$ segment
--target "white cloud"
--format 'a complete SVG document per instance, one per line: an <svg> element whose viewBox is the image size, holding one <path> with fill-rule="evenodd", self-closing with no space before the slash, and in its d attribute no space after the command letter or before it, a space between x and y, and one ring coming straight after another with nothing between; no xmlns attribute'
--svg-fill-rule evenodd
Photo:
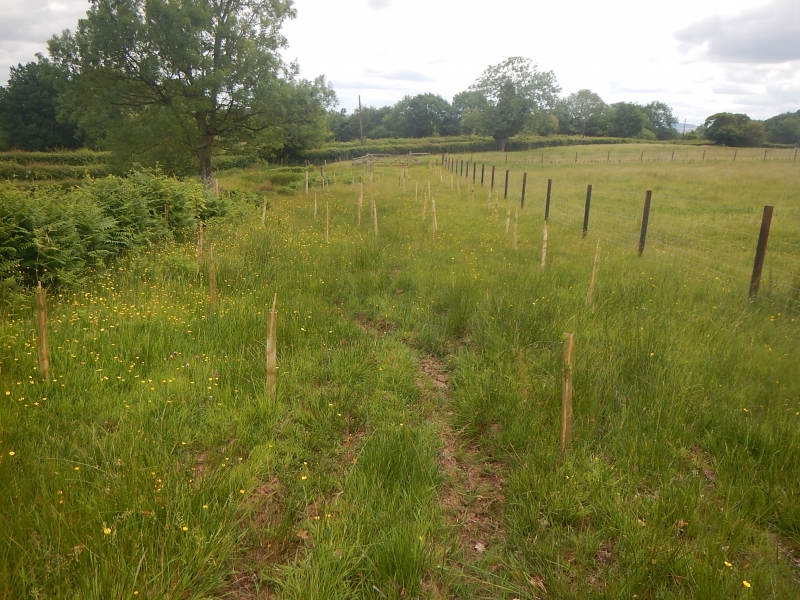
<svg viewBox="0 0 800 600"><path fill-rule="evenodd" d="M698 50L701 57L714 61L732 63L779 63L796 60L800 60L800 2L796 0L773 0L769 4L731 16L713 15L676 32L675 36L680 42L679 49L685 52Z"/></svg>

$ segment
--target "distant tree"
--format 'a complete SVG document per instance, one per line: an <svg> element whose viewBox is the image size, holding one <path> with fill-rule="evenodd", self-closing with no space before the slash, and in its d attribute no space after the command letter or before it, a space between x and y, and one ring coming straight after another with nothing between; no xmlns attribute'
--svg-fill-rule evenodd
<svg viewBox="0 0 800 600"><path fill-rule="evenodd" d="M767 141L779 144L800 144L800 111L793 113L786 113L778 115L764 121L764 125L767 137Z"/></svg>
<svg viewBox="0 0 800 600"><path fill-rule="evenodd" d="M413 138L428 137L436 135L450 135L457 131L457 121L452 106L440 96L428 93L418 95L413 97L407 96L395 104L390 112L383 120L383 125L392 133L393 137L406 137Z"/></svg>
<svg viewBox="0 0 800 600"><path fill-rule="evenodd" d="M621 102L610 105L609 130L610 135L617 137L635 137L639 136L648 123L648 119L647 115L641 106L634 103L624 102Z"/></svg>
<svg viewBox="0 0 800 600"><path fill-rule="evenodd" d="M94 134L101 144L135 160L196 156L203 180L212 177L212 151L217 147L234 147L244 142L273 147L281 146L290 128L285 118L292 110L284 103L306 93L308 85L297 81L297 69L285 66L278 51L287 43L279 31L285 20L296 16L291 0L91 0L91 7L73 35L68 31L48 43L52 59L69 72L75 83L62 100L79 124Z"/></svg>
<svg viewBox="0 0 800 600"><path fill-rule="evenodd" d="M358 110L348 115L347 110L343 109L333 116L329 116L329 126L334 139L343 142L352 141L360 139L360 123ZM379 107L362 107L364 138L375 139L390 137L390 132L382 125L382 121L391 110L391 106Z"/></svg>
<svg viewBox="0 0 800 600"><path fill-rule="evenodd" d="M477 81L469 89L468 94L457 97L459 105L458 109L463 109L463 123L469 130L491 136L496 140L498 150L504 150L508 138L519 133L533 117L535 112L554 108L559 90L554 72L539 72L536 65L529 60L521 57L511 57L501 63L488 67Z"/></svg>
<svg viewBox="0 0 800 600"><path fill-rule="evenodd" d="M646 128L654 133L658 140L667 140L676 138L679 135L674 126L678 123L678 119L674 117L671 107L662 102L654 101L644 105L643 109L647 117L648 122Z"/></svg>
<svg viewBox="0 0 800 600"><path fill-rule="evenodd" d="M706 138L715 144L731 146L761 146L766 139L766 131L763 122L752 120L747 114L718 113L707 118L704 124Z"/></svg>
<svg viewBox="0 0 800 600"><path fill-rule="evenodd" d="M7 87L0 88L0 138L4 147L30 151L45 151L57 148L74 149L82 146L76 127L58 120L58 105L59 89L67 85L67 76L43 57L39 61L12 67Z"/></svg>
<svg viewBox="0 0 800 600"><path fill-rule="evenodd" d="M555 115L559 123L559 132L567 135L595 136L607 134L608 106L599 95L587 89L583 89L570 95L563 99L559 100L555 110Z"/></svg>

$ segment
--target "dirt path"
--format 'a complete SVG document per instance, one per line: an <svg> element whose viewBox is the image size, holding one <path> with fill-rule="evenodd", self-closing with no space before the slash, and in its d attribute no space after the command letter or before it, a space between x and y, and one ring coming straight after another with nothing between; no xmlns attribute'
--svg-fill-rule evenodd
<svg viewBox="0 0 800 600"><path fill-rule="evenodd" d="M502 541L503 535L501 527L504 479L497 466L485 462L476 447L464 444L449 423L453 415L449 378L444 364L429 355L418 359L420 371L424 378L421 383L433 389L438 396L440 410L432 415L432 420L438 427L441 444L440 463L445 480L441 492L441 499L444 515L449 525L457 530L465 560L474 559L495 544Z"/></svg>

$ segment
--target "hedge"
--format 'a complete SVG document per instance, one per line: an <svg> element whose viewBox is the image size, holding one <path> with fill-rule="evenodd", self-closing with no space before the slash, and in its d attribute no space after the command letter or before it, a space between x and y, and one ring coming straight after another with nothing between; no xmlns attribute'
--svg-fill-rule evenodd
<svg viewBox="0 0 800 600"><path fill-rule="evenodd" d="M0 162L9 162L24 165L36 163L45 163L53 165L60 165L79 166L105 164L108 160L110 156L111 152L97 152L85 149L71 151L37 152L15 151L0 152Z"/></svg>
<svg viewBox="0 0 800 600"><path fill-rule="evenodd" d="M487 152L496 151L496 143L493 138L474 136L409 139L391 139L369 140L363 146L358 142L336 143L327 144L320 148L305 151L299 158L319 162L326 160L350 159L367 154L392 154L423 153L437 154L446 153ZM581 145L636 143L643 141L637 139L604 137L590 138L554 136L552 137L522 138L510 138L506 144L506 151L519 151L550 147Z"/></svg>

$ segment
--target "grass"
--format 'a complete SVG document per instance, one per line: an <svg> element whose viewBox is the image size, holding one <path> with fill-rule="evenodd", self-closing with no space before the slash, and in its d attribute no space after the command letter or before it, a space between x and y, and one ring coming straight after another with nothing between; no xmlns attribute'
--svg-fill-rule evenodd
<svg viewBox="0 0 800 600"><path fill-rule="evenodd" d="M265 227L254 203L206 233L206 247L214 242L220 298L217 314L208 311L205 263L196 264L194 244L177 244L132 256L85 288L51 299L51 381L43 382L37 371L33 302L8 308L0 322L0 522L0 597L289 598L606 598L790 598L800 592L800 448L799 310L779 278L797 268L798 166L789 162L554 162L562 148L545 151L508 155L529 174L516 251L505 228L506 204L478 185L473 199L463 178L460 195L425 164L413 167L403 195L395 169L376 170L375 177L345 164L329 165L338 182L319 194L319 219L313 220L313 196L271 195ZM559 452L562 332L576 333L574 439L565 456ZM746 301L761 206L768 201L777 207L761 297ZM264 348L268 310L278 292L278 395L266 397ZM223 187L264 192L270 174L254 170L219 177ZM539 268L544 188L554 179L547 269ZM654 192L647 249L637 258L639 212L646 187ZM433 188L439 228L435 243L413 187ZM603 248L594 310L584 306L598 232ZM594 184L589 236L580 234L586 183ZM366 182L362 227L356 228L359 180ZM441 365L447 382L437 386L422 364ZM368 208L373 190L381 228L375 237ZM513 170L509 195L518 203L522 173ZM330 244L325 244L324 202L331 208ZM640 146L611 148L635 158Z"/></svg>

